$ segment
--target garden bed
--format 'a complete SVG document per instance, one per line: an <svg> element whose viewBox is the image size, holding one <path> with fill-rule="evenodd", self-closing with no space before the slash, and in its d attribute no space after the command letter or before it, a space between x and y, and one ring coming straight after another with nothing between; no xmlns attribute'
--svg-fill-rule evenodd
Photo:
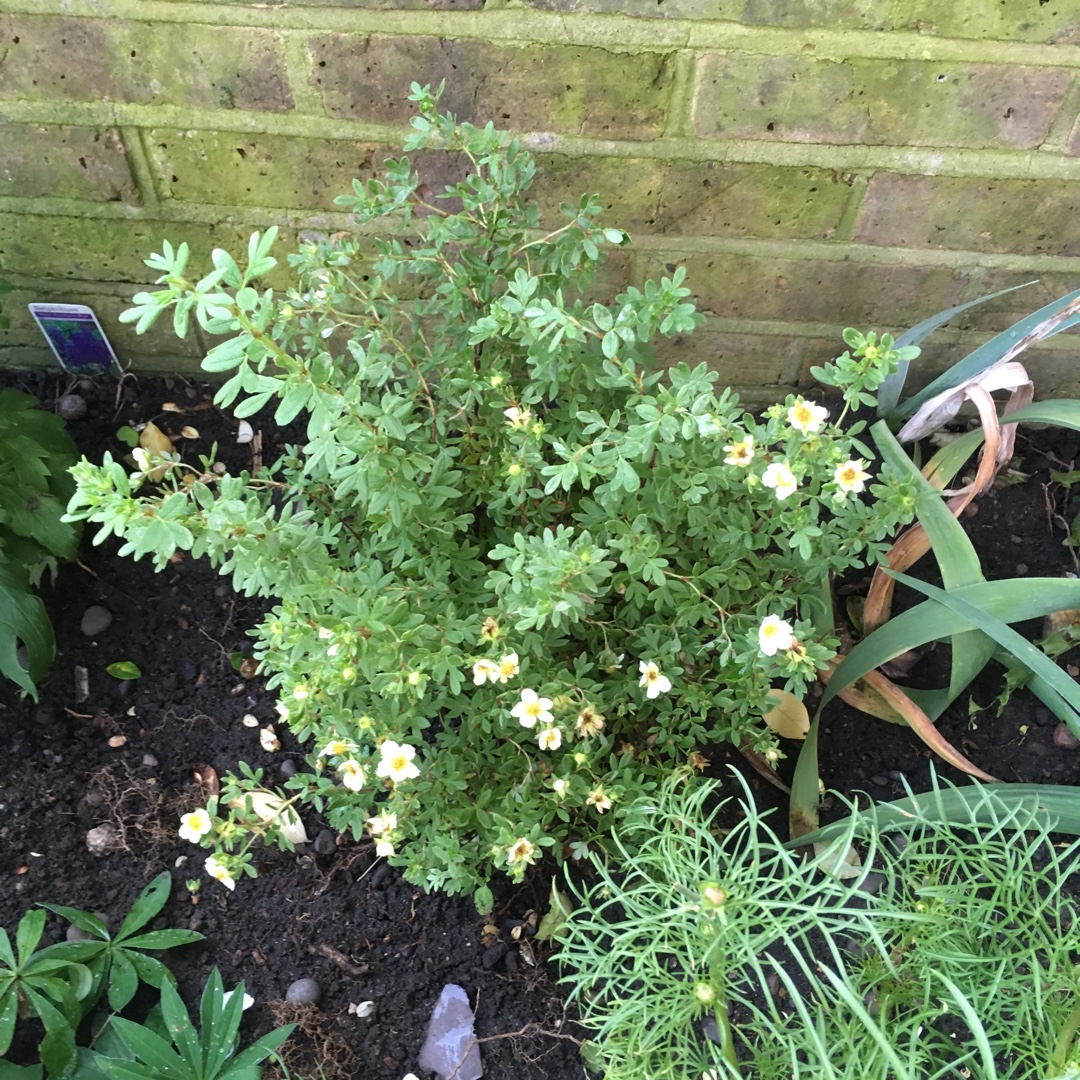
<svg viewBox="0 0 1080 1080"><path fill-rule="evenodd" d="M432 1007L446 982L464 986L474 1006L486 1078L581 1078L578 1042L587 1035L564 1007L546 944L521 946L514 928L546 908L550 866L537 868L520 888L496 881L496 907L490 919L479 918L470 898L425 894L375 855L373 842L335 838L307 809L303 816L312 843L294 854L267 850L260 856L260 876L227 892L203 874L203 852L176 836L179 815L204 801L191 777L200 764L225 774L244 760L274 780L305 752L279 724L280 751L262 749L258 729L276 721L275 698L260 677L244 678L229 657L250 647L246 633L262 612L261 602L240 597L206 564L185 556L157 575L149 564L119 557L117 540L95 548L85 535L79 563L61 567L56 585L42 590L56 629L58 653L37 705L0 687L0 739L9 763L0 782L0 925L12 929L25 909L40 900L106 913L115 925L147 882L164 869L173 873L174 891L157 925L197 928L207 939L168 956L185 1000L192 1005L213 966L220 967L228 987L243 979L255 1002L244 1023L248 1039L298 1015L281 1003L288 985L300 977L316 978L323 990L321 1006L301 1016L303 1031L289 1041L300 1076L319 1062L326 1076L397 1080L414 1070ZM987 494L965 521L988 577L1061 576L1077 571L1071 551L1061 543L1072 523L1068 492L1050 483L1049 471L1073 469L1080 443L1074 434L1020 432L1015 464L1029 479ZM972 762L1003 780L1073 784L1080 782L1080 755L1056 734L1057 722L1035 699L1019 691L998 716L999 670L994 665L973 685L973 700L986 708L970 716L966 697L941 718L938 727ZM185 452L193 460L217 441L231 470L251 466L253 444L236 444L236 422L211 404L212 387L181 379L130 379L82 389L89 414L69 427L82 452L97 462L104 450L127 452L115 437L119 426L154 421L173 434L186 425L198 430ZM930 754L909 730L866 717L836 703L822 720L821 771L827 786L884 800L929 786ZM710 751L708 774L727 779L732 762L742 769L763 805L786 806L783 798L726 746ZM4 378L53 406L69 382L54 373ZM265 413L252 419L267 464L299 433L269 431ZM80 625L87 608L97 605L112 613L107 629L88 637ZM87 832L111 825L115 850L95 855L87 848ZM118 681L104 670L116 661L132 661L142 673L138 680ZM938 658L930 654L913 673L913 680L934 676ZM88 672L89 695L78 699L75 668ZM371 1001L373 1013L358 1018L355 1006ZM940 774L959 781L961 776L937 762ZM201 882L194 895L184 885L189 879Z"/></svg>

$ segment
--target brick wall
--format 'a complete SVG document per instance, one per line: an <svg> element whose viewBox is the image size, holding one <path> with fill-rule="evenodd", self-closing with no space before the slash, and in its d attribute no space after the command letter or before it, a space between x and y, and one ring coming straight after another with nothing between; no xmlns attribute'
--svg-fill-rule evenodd
<svg viewBox="0 0 1080 1080"><path fill-rule="evenodd" d="M752 398L771 397L834 353L843 325L898 330L952 304L1023 281L1039 283L981 309L936 338L920 369L923 381L979 340L1080 282L1080 11L1077 0L344 0L291 0L270 4L205 0L0 0L0 273L16 286L5 303L13 328L0 344L0 363L24 365L49 360L24 311L28 300L89 302L103 319L122 357L140 370L193 370L205 341L178 342L164 333L137 339L114 318L150 276L141 260L165 240L187 239L203 259L215 245L238 249L251 229L278 224L286 246L302 231L348 228L332 199L401 148L409 82L448 82L444 102L457 116L525 133L541 167L535 194L550 218L562 200L597 191L609 209L607 222L630 230L635 243L607 272L612 288L685 263L707 327L664 350L665 359L709 360ZM1080 394L1080 336L1069 333L1028 354L1041 391ZM445 179L446 165L428 161L433 180Z"/></svg>

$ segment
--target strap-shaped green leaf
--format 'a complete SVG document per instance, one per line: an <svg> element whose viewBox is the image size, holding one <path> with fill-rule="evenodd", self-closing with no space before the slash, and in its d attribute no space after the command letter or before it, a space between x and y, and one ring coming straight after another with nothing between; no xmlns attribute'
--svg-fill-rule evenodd
<svg viewBox="0 0 1080 1080"><path fill-rule="evenodd" d="M1040 324L1080 297L1080 290L1075 290L1019 321L978 348L945 372L890 414L889 419L894 422L911 416L925 401L947 389L965 382L998 361L1010 349ZM1074 315L1064 321L1046 336L1052 336L1080 322L1080 315Z"/></svg>

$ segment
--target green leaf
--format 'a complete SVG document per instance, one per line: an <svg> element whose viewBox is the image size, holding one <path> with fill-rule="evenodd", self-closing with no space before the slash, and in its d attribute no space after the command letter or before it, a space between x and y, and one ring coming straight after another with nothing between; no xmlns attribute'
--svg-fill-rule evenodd
<svg viewBox="0 0 1080 1080"><path fill-rule="evenodd" d="M908 346L919 344L935 330L956 315L970 308L989 301L1018 289L1025 288L1037 282L1029 282L995 292L946 310L922 321L898 337L893 345L897 351ZM901 361L895 372L885 378L877 393L877 416L893 419L890 415L895 409L907 377L910 361Z"/></svg>
<svg viewBox="0 0 1080 1080"><path fill-rule="evenodd" d="M1074 733L1080 735L1080 686L1047 657L1044 653L1007 625L986 611L959 595L959 591L946 591L893 571L885 572L948 608L990 637L1028 667L1030 671L1052 689L1072 711L1065 721ZM1053 610L1060 610L1060 599ZM1004 583L995 582L989 584L1000 585Z"/></svg>
<svg viewBox="0 0 1080 1080"><path fill-rule="evenodd" d="M116 936L118 940L127 939L133 933L152 920L163 908L171 891L172 879L170 872L166 871L154 877L141 892L121 924ZM133 945L134 941L127 941L127 945Z"/></svg>
<svg viewBox="0 0 1080 1080"><path fill-rule="evenodd" d="M106 666L107 673L120 680L128 681L140 678L142 674L141 671L136 664L130 661L118 661Z"/></svg>
<svg viewBox="0 0 1080 1080"><path fill-rule="evenodd" d="M43 902L39 902L38 906L59 915L84 931L103 941L107 941L109 937L107 929L98 917L90 913L69 907ZM66 944L84 944L72 942ZM94 942L87 943L93 946Z"/></svg>
<svg viewBox="0 0 1080 1080"><path fill-rule="evenodd" d="M139 433L132 427L126 425L119 428L116 434L118 439L133 448L139 445Z"/></svg>
<svg viewBox="0 0 1080 1080"><path fill-rule="evenodd" d="M24 914L19 923L16 930L16 951L18 958L18 966L22 967L26 965L37 947L42 935L46 919L45 911L38 909L31 909Z"/></svg>
<svg viewBox="0 0 1080 1080"><path fill-rule="evenodd" d="M139 1062L148 1066L159 1076L188 1080L199 1080L198 1074L190 1069L185 1062L169 1045L165 1040L142 1025L118 1016L112 1019L112 1027L135 1056ZM163 986L163 994L172 987Z"/></svg>
<svg viewBox="0 0 1080 1080"><path fill-rule="evenodd" d="M44 678L55 654L55 640L52 626L43 603L15 573L9 566L0 561L0 674L11 680L37 700L36 683ZM25 645L29 667L25 668L20 664L17 652L20 641Z"/></svg>
<svg viewBox="0 0 1080 1080"><path fill-rule="evenodd" d="M1041 323L1052 317L1069 304L1080 297L1080 290L1075 290L1056 300L1023 319L985 343L935 379L927 386L890 414L891 423L909 417L926 401L945 390L967 381L998 361L1007 352ZM1080 322L1080 315L1074 315L1057 326L1047 337L1052 336Z"/></svg>

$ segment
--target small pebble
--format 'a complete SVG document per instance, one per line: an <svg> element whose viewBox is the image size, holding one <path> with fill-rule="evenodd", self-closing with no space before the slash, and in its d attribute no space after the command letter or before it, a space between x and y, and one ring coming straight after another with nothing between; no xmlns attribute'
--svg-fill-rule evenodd
<svg viewBox="0 0 1080 1080"><path fill-rule="evenodd" d="M1053 734L1053 742L1057 747L1068 750L1075 750L1080 748L1080 739L1063 723L1059 723L1055 728Z"/></svg>
<svg viewBox="0 0 1080 1080"><path fill-rule="evenodd" d="M89 637L96 636L108 628L113 619L112 613L107 609L98 605L94 605L87 608L82 617L80 627L83 634Z"/></svg>
<svg viewBox="0 0 1080 1080"><path fill-rule="evenodd" d="M314 842L314 849L317 854L324 855L333 854L336 849L336 838L334 833L328 829L323 829L319 833Z"/></svg>
<svg viewBox="0 0 1080 1080"><path fill-rule="evenodd" d="M519 962L517 951L509 951L505 956L503 962L503 967L507 974L512 975L517 974Z"/></svg>
<svg viewBox="0 0 1080 1080"><path fill-rule="evenodd" d="M318 1005L322 997L322 989L314 979L306 978L294 981L288 988L285 997L287 1002L294 1005Z"/></svg>
<svg viewBox="0 0 1080 1080"><path fill-rule="evenodd" d="M74 421L83 419L87 413L87 404L84 398L76 394L64 394L58 402L58 413L65 420Z"/></svg>
<svg viewBox="0 0 1080 1080"><path fill-rule="evenodd" d="M390 866L385 862L381 862L372 873L370 879L372 889L378 889L391 875Z"/></svg>
<svg viewBox="0 0 1080 1080"><path fill-rule="evenodd" d="M143 766L150 768L154 768L158 766L158 760L151 754L148 753L143 756L142 761Z"/></svg>
<svg viewBox="0 0 1080 1080"><path fill-rule="evenodd" d="M888 786L888 781L887 777L879 774L873 774L870 779L873 784L877 786Z"/></svg>
<svg viewBox="0 0 1080 1080"><path fill-rule="evenodd" d="M898 783L904 782L905 774L899 770L891 770L888 774L890 779Z"/></svg>
<svg viewBox="0 0 1080 1080"><path fill-rule="evenodd" d="M290 778L296 775L298 770L296 763L292 759L288 759L283 762L279 768L280 775L286 779Z"/></svg>
<svg viewBox="0 0 1080 1080"><path fill-rule="evenodd" d="M1034 720L1037 725L1042 727L1049 726L1053 721L1054 715L1049 708L1043 707L1037 707L1034 712Z"/></svg>
<svg viewBox="0 0 1080 1080"><path fill-rule="evenodd" d="M501 961L508 951L508 947L506 943L501 941L496 941L484 951L482 958L482 965L485 970L491 970Z"/></svg>
<svg viewBox="0 0 1080 1080"><path fill-rule="evenodd" d="M859 890L870 895L875 895L886 881L885 875L871 871L866 876L862 883L858 886Z"/></svg>
<svg viewBox="0 0 1080 1080"><path fill-rule="evenodd" d="M1015 534L1011 534L1009 538L1013 544L1021 544L1024 542L1022 537Z"/></svg>
<svg viewBox="0 0 1080 1080"><path fill-rule="evenodd" d="M1029 569L1028 564L1020 562L1016 566L1016 574L1019 576L1023 576L1027 574Z"/></svg>
<svg viewBox="0 0 1080 1080"><path fill-rule="evenodd" d="M122 840L118 828L109 821L88 831L86 838L86 845L91 854L99 857L120 849L122 845Z"/></svg>

